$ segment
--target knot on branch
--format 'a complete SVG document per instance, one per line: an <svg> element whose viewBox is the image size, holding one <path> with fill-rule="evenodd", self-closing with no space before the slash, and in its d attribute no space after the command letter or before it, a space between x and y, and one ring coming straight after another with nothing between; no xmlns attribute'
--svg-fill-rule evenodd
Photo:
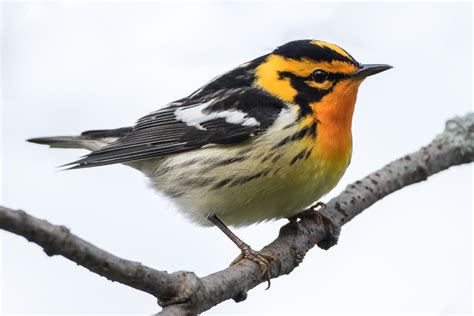
<svg viewBox="0 0 474 316"><path fill-rule="evenodd" d="M183 304L187 306L192 306L196 304L199 300L203 292L204 287L200 278L196 276L196 274L192 272L183 271L173 272L170 276L175 280L174 288L175 286L176 288L171 296L162 296L158 299L158 303L161 307L165 307L171 305L179 304Z"/></svg>

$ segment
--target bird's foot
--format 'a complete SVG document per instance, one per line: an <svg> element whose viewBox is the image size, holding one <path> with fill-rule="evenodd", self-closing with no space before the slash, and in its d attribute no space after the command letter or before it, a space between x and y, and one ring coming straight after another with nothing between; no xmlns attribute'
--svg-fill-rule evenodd
<svg viewBox="0 0 474 316"><path fill-rule="evenodd" d="M275 261L278 259L273 256L259 252L254 250L248 245L241 246L241 253L236 259L232 261L231 266L237 264L245 259L249 260L259 265L262 271L261 278L265 277L268 284L267 289L269 289L271 284L271 276L269 268L270 261Z"/></svg>
<svg viewBox="0 0 474 316"><path fill-rule="evenodd" d="M311 218L315 220L318 225L324 224L327 230L327 236L317 244L321 248L326 250L333 246L337 244L340 232L340 227L332 222L330 218L320 212L327 207L325 203L321 202L317 202L316 204L308 209L301 212L287 219L291 222L295 222L299 219L307 218Z"/></svg>
<svg viewBox="0 0 474 316"><path fill-rule="evenodd" d="M327 207L326 203L321 202L317 202L317 203L309 208L298 213L288 218L289 222L297 222L298 219L309 218L310 218L314 219L317 223L319 225L323 224L327 225L329 230L335 229L335 225L328 217L324 215L319 212Z"/></svg>

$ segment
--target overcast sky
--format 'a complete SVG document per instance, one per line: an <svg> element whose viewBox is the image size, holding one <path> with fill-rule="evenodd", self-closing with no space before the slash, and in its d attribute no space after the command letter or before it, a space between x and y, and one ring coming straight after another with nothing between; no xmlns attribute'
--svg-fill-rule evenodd
<svg viewBox="0 0 474 316"><path fill-rule="evenodd" d="M225 268L240 252L217 228L197 228L176 213L171 203L148 188L146 179L136 171L120 165L59 173L55 167L73 160L86 152L70 150L54 150L24 142L30 137L79 133L84 130L129 126L139 117L169 102L187 95L216 75L265 53L290 40L312 38L338 43L362 63L388 63L396 68L366 80L361 87L353 125L354 150L351 165L340 183L324 200L333 197L348 184L406 153L416 150L442 131L446 119L471 111L472 77L472 9L469 3L380 4L294 3L197 4L121 3L2 3L2 105L1 204L26 210L53 223L65 225L81 237L117 255L138 261L161 270L191 270L202 276ZM228 301L211 310L209 314L242 313L318 313L470 313L472 292L472 167L461 165L385 198L344 227L338 245L328 251L313 249L292 275L275 279L267 292L264 284L250 292L247 301L239 304ZM14 235L1 232L1 304L4 313L151 313L159 310L152 296L106 280L60 257L48 258L39 248ZM237 234L256 249L273 240L285 220L236 230Z"/></svg>

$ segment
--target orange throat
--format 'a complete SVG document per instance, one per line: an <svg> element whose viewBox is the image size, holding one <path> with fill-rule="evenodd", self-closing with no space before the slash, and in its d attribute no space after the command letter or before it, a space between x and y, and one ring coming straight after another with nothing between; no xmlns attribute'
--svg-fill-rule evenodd
<svg viewBox="0 0 474 316"><path fill-rule="evenodd" d="M316 139L318 156L336 163L343 163L348 164L352 153L352 132L351 132L353 112L357 97L358 88L361 82L360 80L346 80L338 83L332 92L324 97L319 102L311 104L313 112L312 119L317 122L317 135Z"/></svg>

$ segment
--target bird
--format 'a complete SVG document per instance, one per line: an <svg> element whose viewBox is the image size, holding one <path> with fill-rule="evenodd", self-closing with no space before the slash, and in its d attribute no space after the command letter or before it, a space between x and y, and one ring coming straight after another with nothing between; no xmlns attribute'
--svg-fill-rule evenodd
<svg viewBox="0 0 474 316"><path fill-rule="evenodd" d="M48 145L53 148L73 148L88 149L90 153L78 160L63 166L69 169L87 168L115 164L123 164L141 171L149 180L153 188L174 202L180 212L191 221L202 226L218 226L242 251L232 265L247 259L261 266L263 276L270 280L268 265L275 257L254 250L231 231L228 226L239 227L284 218L292 219L332 190L340 180L350 163L352 154L352 119L359 87L365 78L393 68L386 64L360 64L345 50L334 44L319 40L306 39L288 42L265 54L241 65L215 78L188 96L172 102L140 118L132 126L114 129L90 130L75 136L42 137L29 139L32 143Z"/></svg>

